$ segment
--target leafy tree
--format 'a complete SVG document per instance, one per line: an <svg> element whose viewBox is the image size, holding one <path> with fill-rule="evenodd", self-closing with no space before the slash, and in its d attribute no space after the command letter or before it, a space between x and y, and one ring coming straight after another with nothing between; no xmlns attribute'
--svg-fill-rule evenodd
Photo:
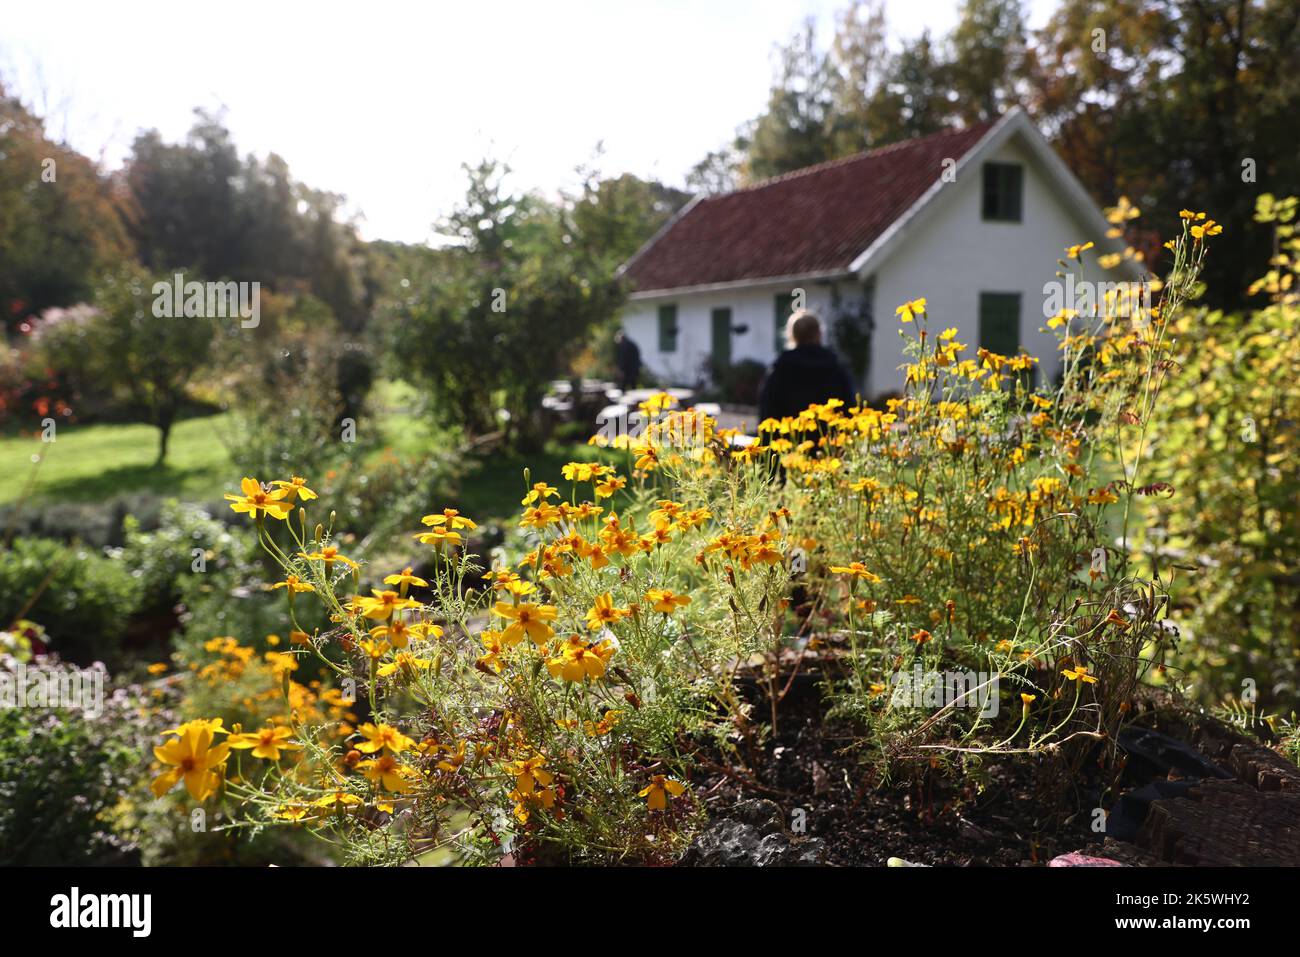
<svg viewBox="0 0 1300 957"><path fill-rule="evenodd" d="M131 246L108 181L89 159L47 137L43 123L0 83L0 315L5 331L11 333L26 318L50 307L73 305L89 295L97 272L130 258Z"/></svg>
<svg viewBox="0 0 1300 957"><path fill-rule="evenodd" d="M159 428L159 444L155 468L164 464L171 430L184 405L190 380L209 360L216 338L217 320L198 317L161 317L154 315L154 281L170 282L169 277L154 277L131 267L106 275L93 293L94 312L38 330L38 346L54 368L61 370L75 389L106 393L133 418Z"/></svg>

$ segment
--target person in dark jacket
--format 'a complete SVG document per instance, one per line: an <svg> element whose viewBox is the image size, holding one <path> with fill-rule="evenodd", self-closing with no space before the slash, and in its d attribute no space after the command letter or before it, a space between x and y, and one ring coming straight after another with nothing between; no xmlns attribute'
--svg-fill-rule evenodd
<svg viewBox="0 0 1300 957"><path fill-rule="evenodd" d="M856 403L855 389L849 375L833 351L822 344L823 333L820 319L809 310L800 310L791 316L786 328L786 335L789 346L775 361L762 386L759 402L759 422L797 415L810 405L823 403L832 398L841 399L847 407Z"/></svg>
<svg viewBox="0 0 1300 957"><path fill-rule="evenodd" d="M639 379L641 367L641 358L639 349L635 342L628 338L624 331L619 330L614 337L615 363L618 375L618 385L621 390L628 391L636 388Z"/></svg>

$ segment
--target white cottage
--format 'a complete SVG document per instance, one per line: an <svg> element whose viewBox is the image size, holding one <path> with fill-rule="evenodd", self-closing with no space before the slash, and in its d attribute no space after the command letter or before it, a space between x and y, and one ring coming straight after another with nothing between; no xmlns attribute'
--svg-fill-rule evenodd
<svg viewBox="0 0 1300 957"><path fill-rule="evenodd" d="M893 310L902 302L925 296L932 328L957 327L959 341L1011 355L1022 349L1040 358L1041 375L1054 376L1059 366L1054 340L1044 329L1050 290L1066 247L1089 240L1097 244L1088 256L1120 249L1105 240L1108 224L1079 181L1018 108L994 123L907 141L786 174L728 194L693 199L621 268L633 290L621 319L649 371L671 384L693 385L707 381L713 368L747 359L770 363L782 347L781 332L794 302L815 310L829 326L839 317L857 324L870 351L857 360L861 394L871 399L902 388L902 347ZM1104 274L1110 281L1138 279L1136 264L1128 260L1123 275ZM1098 282L1104 276L1094 265L1086 278Z"/></svg>

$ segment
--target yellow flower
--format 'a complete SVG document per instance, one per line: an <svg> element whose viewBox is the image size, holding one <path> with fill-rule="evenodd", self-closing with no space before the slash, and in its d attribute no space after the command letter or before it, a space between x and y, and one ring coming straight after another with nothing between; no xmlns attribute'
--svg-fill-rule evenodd
<svg viewBox="0 0 1300 957"><path fill-rule="evenodd" d="M903 304L896 308L895 314L898 315L903 323L911 323L917 315L924 315L926 311L927 301L925 298L919 298Z"/></svg>
<svg viewBox="0 0 1300 957"><path fill-rule="evenodd" d="M1094 244L1091 240L1083 244L1072 245L1066 248L1066 254L1067 258L1072 258L1081 261L1081 255L1083 251L1093 248Z"/></svg>
<svg viewBox="0 0 1300 957"><path fill-rule="evenodd" d="M356 745L356 750L362 753L373 753L385 748L394 754L416 749L415 741L391 726L384 724L377 725L367 722L357 729L359 734L367 740Z"/></svg>
<svg viewBox="0 0 1300 957"><path fill-rule="evenodd" d="M547 787L553 783L553 775L543 767L546 759L541 755L535 755L529 758L512 762L506 765L505 770L516 777L515 790L521 794L526 795L532 794L539 785Z"/></svg>
<svg viewBox="0 0 1300 957"><path fill-rule="evenodd" d="M594 486L595 495L599 498L607 498L611 497L618 491L626 486L626 478L614 475L610 475L599 482Z"/></svg>
<svg viewBox="0 0 1300 957"><path fill-rule="evenodd" d="M1032 702L1036 699L1037 695L1022 692L1020 696L1022 700L1023 706L1027 709Z"/></svg>
<svg viewBox="0 0 1300 957"><path fill-rule="evenodd" d="M331 810L339 810L347 807L360 806L365 802L357 795L341 791L335 791L312 802L313 806Z"/></svg>
<svg viewBox="0 0 1300 957"><path fill-rule="evenodd" d="M638 796L647 798L649 810L663 810L667 805L667 796L677 797L685 792L685 787L682 783L664 775L654 775L648 785L639 792Z"/></svg>
<svg viewBox="0 0 1300 957"><path fill-rule="evenodd" d="M224 498L232 503L230 507L237 513L247 513L256 520L260 520L267 515L285 521L292 510L292 503L286 497L283 488L268 492L264 490L255 478L246 477L241 480L242 495L225 494Z"/></svg>
<svg viewBox="0 0 1300 957"><path fill-rule="evenodd" d="M839 574L846 575L852 578L862 579L872 583L878 583L881 581L880 577L870 571L860 562L855 561L846 566L831 566L830 571L835 574Z"/></svg>
<svg viewBox="0 0 1300 957"><path fill-rule="evenodd" d="M372 589L372 597L360 597L358 603L360 612L364 617L376 620L387 618L392 615L398 610L416 608L420 607L420 603L412 599L404 598L394 591Z"/></svg>
<svg viewBox="0 0 1300 957"><path fill-rule="evenodd" d="M285 580L269 586L269 590L276 590L282 588L288 589L290 595L297 593L314 591L314 587L309 583L301 581L298 576L290 574L286 576Z"/></svg>
<svg viewBox="0 0 1300 957"><path fill-rule="evenodd" d="M230 735L228 739L229 747L237 749L251 749L253 756L269 760L280 760L282 750L300 749L301 745L289 741L293 733L289 727L276 726L263 728L256 732Z"/></svg>
<svg viewBox="0 0 1300 957"><path fill-rule="evenodd" d="M286 500L292 502L296 496L302 501L310 501L318 497L316 492L307 487L305 478L297 476L292 476L290 481L276 480L272 484L283 490Z"/></svg>
<svg viewBox="0 0 1300 957"><path fill-rule="evenodd" d="M556 606L525 603L514 605L499 601L492 608L495 614L512 622L502 632L502 640L509 646L515 646L526 634L537 646L544 646L554 634L554 630L546 623L555 619L557 612Z"/></svg>
<svg viewBox="0 0 1300 957"><path fill-rule="evenodd" d="M359 762L357 766L368 780L379 785L385 790L396 793L406 793L413 789L407 778L414 772L402 765L390 754L384 754L379 757Z"/></svg>
<svg viewBox="0 0 1300 957"><path fill-rule="evenodd" d="M439 626L426 623L407 623L395 617L390 623L372 628L369 633L374 638L383 638L387 640L391 647L399 649L406 648L411 637L426 639L431 635L436 638L443 636L443 629Z"/></svg>
<svg viewBox="0 0 1300 957"><path fill-rule="evenodd" d="M431 660L418 658L407 652L399 652L395 657L394 661L384 664L378 668L377 673L380 677L388 677L400 672L411 676L418 670L427 670L431 665Z"/></svg>
<svg viewBox="0 0 1300 957"><path fill-rule="evenodd" d="M202 802L216 789L220 782L219 771L228 759L230 746L226 743L213 747L214 734L222 731L220 719L190 721L169 733L177 735L162 745L153 747L154 756L163 764L172 766L152 781L151 789L155 797L160 797L183 779L187 790L194 800Z"/></svg>
<svg viewBox="0 0 1300 957"><path fill-rule="evenodd" d="M333 563L340 562L351 568L359 568L358 563L342 555L335 546L324 546L312 553L298 553L300 557L322 562L328 573Z"/></svg>
<svg viewBox="0 0 1300 957"><path fill-rule="evenodd" d="M390 585L396 585L409 587L413 585L417 587L428 587L427 581L412 574L412 566L407 566L399 573L387 576L383 580L383 584Z"/></svg>
<svg viewBox="0 0 1300 957"><path fill-rule="evenodd" d="M470 530L477 529L477 524L472 520L461 515L457 509L445 508L442 512L423 516L421 520L425 526L443 526L452 530L462 528Z"/></svg>
<svg viewBox="0 0 1300 957"><path fill-rule="evenodd" d="M691 604L691 597L683 595L678 595L667 589L650 589L645 594L644 599L655 611L670 615L679 607Z"/></svg>
<svg viewBox="0 0 1300 957"><path fill-rule="evenodd" d="M558 490L544 482L534 483L532 488L524 497L521 501L521 505L529 505L535 502L544 503L547 498L559 496Z"/></svg>
<svg viewBox="0 0 1300 957"><path fill-rule="evenodd" d="M608 641L589 646L576 635L570 637L561 647L559 656L547 660L546 665L551 675L569 682L577 682L584 681L588 678L600 678L605 674L607 660L614 652Z"/></svg>
<svg viewBox="0 0 1300 957"><path fill-rule="evenodd" d="M599 630L604 627L611 626L630 614L630 609L624 608L618 608L614 606L611 592L606 592L596 598L594 606L587 612L586 619L590 630Z"/></svg>
<svg viewBox="0 0 1300 957"><path fill-rule="evenodd" d="M1081 681L1085 683L1097 683L1098 678L1089 674L1089 670L1087 666L1083 665L1079 665L1072 669L1065 669L1060 673L1072 681Z"/></svg>

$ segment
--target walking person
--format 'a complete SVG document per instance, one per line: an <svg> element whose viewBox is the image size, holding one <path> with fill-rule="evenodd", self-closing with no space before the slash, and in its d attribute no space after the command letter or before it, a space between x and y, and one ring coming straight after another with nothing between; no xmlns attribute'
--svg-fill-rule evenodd
<svg viewBox="0 0 1300 957"><path fill-rule="evenodd" d="M856 400L856 391L849 375L835 353L823 344L823 329L820 317L808 310L799 310L789 318L786 328L787 349L775 361L764 381L759 398L759 421L796 416L810 405L823 403L837 397L850 407Z"/></svg>

